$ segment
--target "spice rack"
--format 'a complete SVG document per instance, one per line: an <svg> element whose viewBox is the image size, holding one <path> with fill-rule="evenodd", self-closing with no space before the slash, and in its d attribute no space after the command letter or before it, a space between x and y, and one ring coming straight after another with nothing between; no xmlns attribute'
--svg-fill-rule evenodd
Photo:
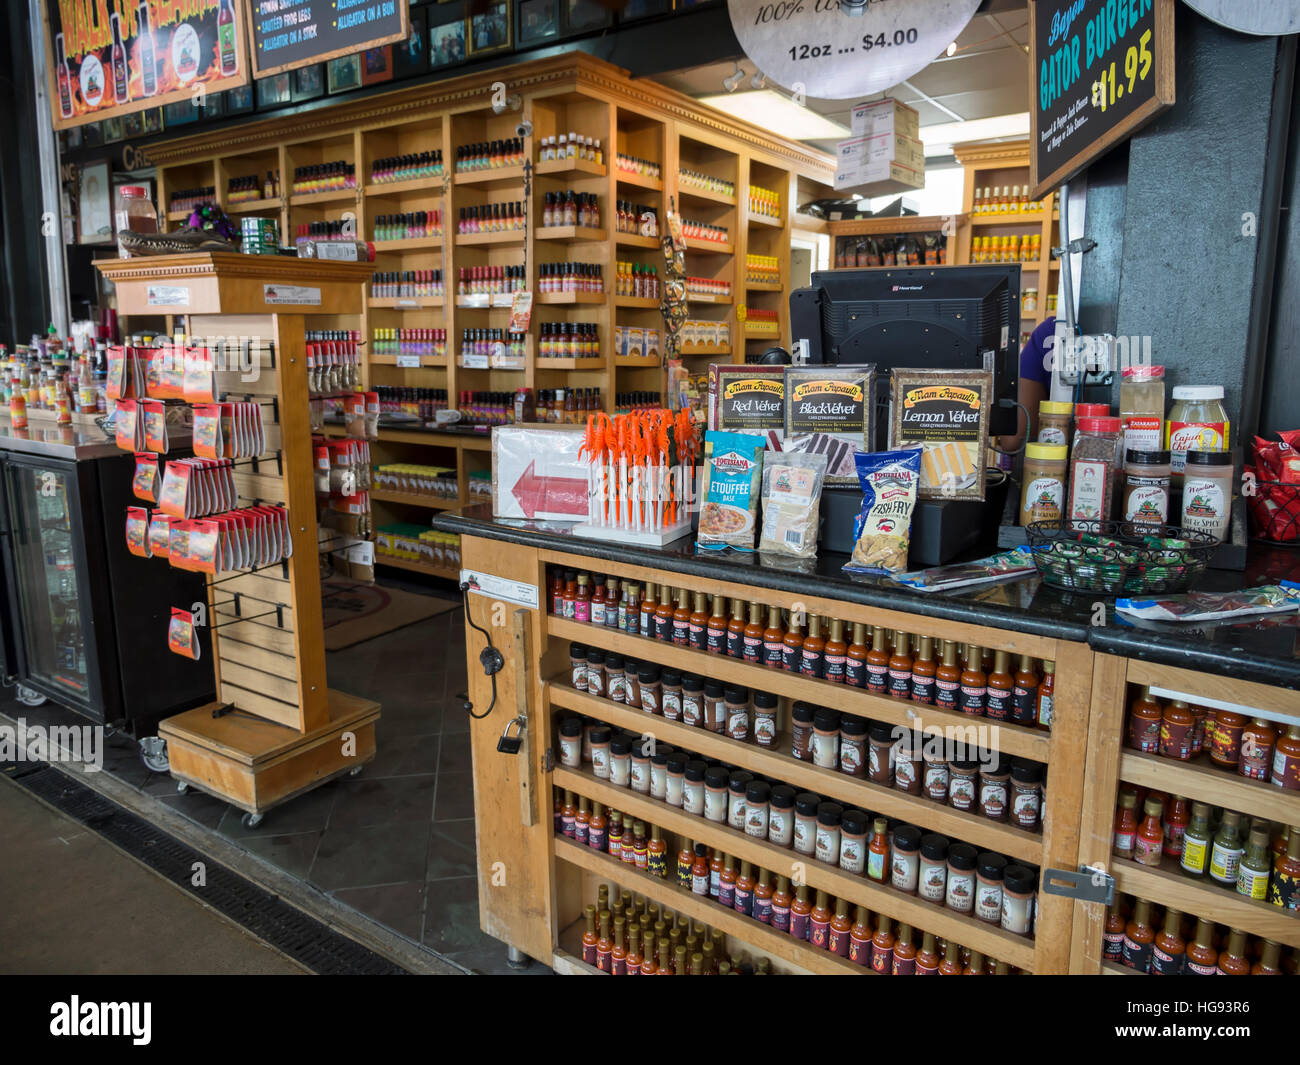
<svg viewBox="0 0 1300 1065"><path fill-rule="evenodd" d="M263 501L287 506L293 551L284 562L261 572L244 571L209 581L207 611L214 619L212 641L218 701L163 720L158 733L167 743L172 775L184 786L198 788L246 811L249 825L259 822L266 810L344 773L355 773L374 757L379 704L329 689L326 681L305 334L312 330L352 328L361 308L370 264L325 264L309 260L208 253L98 262L96 267L116 288L116 306L121 317L158 316L164 291L166 312L184 311L187 336L259 338L274 360L255 364L251 378L240 369L217 372L219 386L240 398L246 393L263 400L275 415L266 419L268 451L253 468L237 468L232 476L242 502ZM238 604L243 597L257 608L250 613Z"/></svg>

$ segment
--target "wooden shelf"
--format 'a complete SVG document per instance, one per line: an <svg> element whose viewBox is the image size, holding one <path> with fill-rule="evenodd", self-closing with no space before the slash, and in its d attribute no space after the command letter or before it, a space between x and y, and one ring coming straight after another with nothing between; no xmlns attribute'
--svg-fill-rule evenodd
<svg viewBox="0 0 1300 1065"><path fill-rule="evenodd" d="M600 177L607 176L607 167L603 164L598 164L588 160L574 157L561 160L551 160L535 163L534 172L537 176L563 174L583 174Z"/></svg>
<svg viewBox="0 0 1300 1065"><path fill-rule="evenodd" d="M496 310L509 310L513 302L513 294L504 293L488 294L489 303L469 302L475 300L482 300L483 296L456 297L455 306L463 310L479 310L483 311Z"/></svg>
<svg viewBox="0 0 1300 1065"><path fill-rule="evenodd" d="M404 194L409 192L442 194L444 190L444 181L442 177L424 177L384 183L369 183L364 186L364 192L367 197L379 197Z"/></svg>
<svg viewBox="0 0 1300 1065"><path fill-rule="evenodd" d="M734 245L730 243L722 243L713 241L685 238L685 245L687 249L713 254L724 255L732 255L734 251Z"/></svg>
<svg viewBox="0 0 1300 1065"><path fill-rule="evenodd" d="M579 242L595 243L607 241L607 230L575 226L552 226L535 229L535 237L539 240L580 243Z"/></svg>
<svg viewBox="0 0 1300 1065"><path fill-rule="evenodd" d="M446 298L442 296L415 296L413 297L389 297L385 298L373 297L368 299L367 306L372 309L419 310L444 308Z"/></svg>
<svg viewBox="0 0 1300 1065"><path fill-rule="evenodd" d="M606 293L565 292L555 293L538 294L535 298L535 302L540 305L603 305L606 301Z"/></svg>
<svg viewBox="0 0 1300 1065"><path fill-rule="evenodd" d="M605 359L601 357L571 358L559 357L539 357L535 361L535 369L539 372L550 370L575 371L583 371L602 370L605 366Z"/></svg>
<svg viewBox="0 0 1300 1065"><path fill-rule="evenodd" d="M1042 865L1041 836L972 813L964 812L863 779L813 765L792 757L789 736L783 736L779 747L770 749L734 740L728 736L655 716L613 701L588 695L554 679L546 684L551 703L624 728L644 731L653 716L652 730L658 738L728 765L740 765L760 776L781 781L852 806L919 826L1032 865Z"/></svg>
<svg viewBox="0 0 1300 1065"><path fill-rule="evenodd" d="M1177 864L1166 858L1159 867L1148 867L1129 860L1111 856L1111 869L1118 891L1163 904L1188 914L1203 916L1216 922L1294 947L1300 947L1300 915L1267 902L1248 899L1238 894L1231 888L1221 888L1208 878L1191 879L1179 872Z"/></svg>
<svg viewBox="0 0 1300 1065"><path fill-rule="evenodd" d="M992 215L971 215L970 222L972 227L1003 226L1020 224L1041 226L1045 216L1045 211L1030 211L1026 212L1007 213Z"/></svg>
<svg viewBox="0 0 1300 1065"><path fill-rule="evenodd" d="M773 292L780 292L784 291L785 286L780 283L768 283L746 282L745 287L746 291Z"/></svg>
<svg viewBox="0 0 1300 1065"><path fill-rule="evenodd" d="M651 177L620 169L615 167L616 180L618 184L641 188L652 191L662 191L663 187L662 177Z"/></svg>
<svg viewBox="0 0 1300 1065"><path fill-rule="evenodd" d="M491 450L491 432L471 433L433 429L405 429L381 426L378 431L378 441L383 442L413 444L432 447L454 448L459 447L471 450ZM342 425L325 425L321 435L337 438L345 437L347 433Z"/></svg>
<svg viewBox="0 0 1300 1065"><path fill-rule="evenodd" d="M735 195L729 196L725 194L682 184L679 179L677 190L678 199L692 199L731 206L735 206L737 202Z"/></svg>
<svg viewBox="0 0 1300 1065"><path fill-rule="evenodd" d="M832 237L876 235L883 236L941 231L948 227L960 226L966 220L966 215L904 216L859 218L832 220L825 222L826 228Z"/></svg>
<svg viewBox="0 0 1300 1065"><path fill-rule="evenodd" d="M669 878L654 877L596 850L563 836L554 839L556 858L584 869L631 892L649 897L663 907L688 916L726 934L729 939L761 949L809 973L827 975L879 975L868 966L861 966L745 916L733 909L728 909L709 897L698 895L677 885Z"/></svg>
<svg viewBox="0 0 1300 1065"><path fill-rule="evenodd" d="M401 367L405 369L435 369L446 368L448 364L448 356L420 356L420 364L416 367ZM371 365L382 366L398 366L398 355L370 355L367 360Z"/></svg>
<svg viewBox="0 0 1300 1065"><path fill-rule="evenodd" d="M187 221L193 212L192 210L168 210L166 218L170 221Z"/></svg>
<svg viewBox="0 0 1300 1065"><path fill-rule="evenodd" d="M702 843L768 870L786 870L794 860L803 864L809 886L912 925L919 932L928 931L1028 971L1034 964L1034 941L979 920L936 905L802 855L719 823L690 815L680 809L624 788L612 786L588 771L558 767L552 772L555 785L661 828Z"/></svg>
<svg viewBox="0 0 1300 1065"><path fill-rule="evenodd" d="M435 577L456 581L460 579L460 570L442 568L418 561L403 559L376 553L375 558L375 564L390 566Z"/></svg>
<svg viewBox="0 0 1300 1065"><path fill-rule="evenodd" d="M309 206L319 204L347 201L356 201L360 195L360 190L356 188L305 194L291 194L289 200L290 206Z"/></svg>
<svg viewBox="0 0 1300 1065"><path fill-rule="evenodd" d="M1142 974L1135 970L1114 962L1107 961L1103 961L1101 968L1101 975L1128 976L1137 976Z"/></svg>
<svg viewBox="0 0 1300 1065"><path fill-rule="evenodd" d="M732 353L733 349L730 345L718 347L679 352L684 357L709 357L713 358L730 357Z"/></svg>
<svg viewBox="0 0 1300 1065"><path fill-rule="evenodd" d="M759 690L818 705L831 705L842 712L915 729L918 716L922 718L922 732L942 734L944 727L968 728L991 722L931 706L924 706L859 689L790 673L641 636L604 629L599 638L603 646L623 654ZM1049 734L1003 723L988 746L1003 753L1048 763ZM547 615L547 633L553 637L584 643L592 639L593 627L587 624Z"/></svg>
<svg viewBox="0 0 1300 1065"><path fill-rule="evenodd" d="M614 301L616 307L648 309L659 309L660 305L660 300L656 298L643 298L624 296L615 296Z"/></svg>
<svg viewBox="0 0 1300 1065"><path fill-rule="evenodd" d="M371 488L369 492L370 498L375 501L404 504L435 510L457 509L461 504L458 499L451 499L416 493L406 493L392 490Z"/></svg>
<svg viewBox="0 0 1300 1065"><path fill-rule="evenodd" d="M255 213L266 210L280 210L284 204L282 197L273 197L247 201L231 204L227 204L224 208L228 214L238 214Z"/></svg>
<svg viewBox="0 0 1300 1065"><path fill-rule="evenodd" d="M459 172L455 172L453 179L454 184L463 185L522 184L525 176L525 169L523 165L516 166Z"/></svg>
<svg viewBox="0 0 1300 1065"><path fill-rule="evenodd" d="M780 340L780 334L779 329L770 332L745 330L743 334L745 340Z"/></svg>
<svg viewBox="0 0 1300 1065"><path fill-rule="evenodd" d="M1254 781L1214 766L1207 757L1187 762L1126 749L1120 753L1120 780L1147 788L1185 797L1287 825L1300 825L1300 792L1285 790L1267 782Z"/></svg>
<svg viewBox="0 0 1300 1065"><path fill-rule="evenodd" d="M697 304L725 306L733 304L733 296L704 295L692 294L688 293L686 299L688 304Z"/></svg>
<svg viewBox="0 0 1300 1065"><path fill-rule="evenodd" d="M376 254L387 252L392 252L414 250L429 250L441 252L443 247L444 236L431 236L427 237L406 238L373 242Z"/></svg>
<svg viewBox="0 0 1300 1065"><path fill-rule="evenodd" d="M462 246L522 244L526 241L526 230L511 230L509 231L469 234L457 234L455 238L455 245Z"/></svg>
<svg viewBox="0 0 1300 1065"><path fill-rule="evenodd" d="M747 212L746 218L748 225L756 225L776 229L784 229L784 221L780 219L772 219L766 216L756 214Z"/></svg>
<svg viewBox="0 0 1300 1065"><path fill-rule="evenodd" d="M661 237L650 237L624 232L615 232L615 245L645 248L656 248L660 247Z"/></svg>
<svg viewBox="0 0 1300 1065"><path fill-rule="evenodd" d="M635 368L639 369L652 368L658 369L662 364L661 359L644 357L628 356L616 356L614 360L614 366L620 368Z"/></svg>

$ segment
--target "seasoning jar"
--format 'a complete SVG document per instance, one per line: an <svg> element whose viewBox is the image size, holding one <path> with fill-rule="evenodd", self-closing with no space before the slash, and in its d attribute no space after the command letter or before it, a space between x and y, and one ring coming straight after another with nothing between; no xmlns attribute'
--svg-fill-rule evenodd
<svg viewBox="0 0 1300 1065"><path fill-rule="evenodd" d="M817 806L814 852L814 856L817 860L830 865L838 864L841 840L841 826L843 807L833 802L822 802Z"/></svg>
<svg viewBox="0 0 1300 1065"><path fill-rule="evenodd" d="M838 864L844 870L860 876L864 873L866 866L866 856L869 819L867 812L857 809L849 809L843 811L840 821L840 834Z"/></svg>
<svg viewBox="0 0 1300 1065"><path fill-rule="evenodd" d="M560 763L567 768L580 768L582 759L582 736L583 730L581 718L576 717L566 717L561 723L559 732L560 738Z"/></svg>
<svg viewBox="0 0 1300 1065"><path fill-rule="evenodd" d="M937 904L942 904L946 895L947 873L947 861L949 846L949 840L941 835L932 833L922 836L920 843L920 854L918 876L918 893L921 898Z"/></svg>
<svg viewBox="0 0 1300 1065"><path fill-rule="evenodd" d="M1109 520L1113 512L1119 481L1120 419L1112 417L1086 417L1078 419L1075 446L1071 457L1068 512L1071 522L1093 522Z"/></svg>
<svg viewBox="0 0 1300 1065"><path fill-rule="evenodd" d="M624 658L624 695L623 702L630 707L636 708L641 707L639 681L639 672L643 664L632 658Z"/></svg>
<svg viewBox="0 0 1300 1065"><path fill-rule="evenodd" d="M739 830L744 830L746 818L746 794L749 783L754 779L753 774L745 770L736 769L730 772L728 779L728 815L727 822L730 827Z"/></svg>
<svg viewBox="0 0 1300 1065"><path fill-rule="evenodd" d="M724 693L726 720L726 731L731 739L741 742L747 741L749 736L749 693L747 688L739 686L725 686Z"/></svg>
<svg viewBox="0 0 1300 1065"><path fill-rule="evenodd" d="M659 744L650 760L650 796L661 801L666 801L667 791L668 767L669 750L664 744Z"/></svg>
<svg viewBox="0 0 1300 1065"><path fill-rule="evenodd" d="M887 724L877 722L869 726L869 735L867 769L867 779L887 786L892 783L894 756L894 736L892 727Z"/></svg>
<svg viewBox="0 0 1300 1065"><path fill-rule="evenodd" d="M778 697L772 692L754 691L753 696L753 727L755 743L759 746L771 749L777 745L777 729Z"/></svg>
<svg viewBox="0 0 1300 1065"><path fill-rule="evenodd" d="M682 807L685 813L701 816L704 812L705 802L705 779L708 767L704 760L694 759L686 762L682 795Z"/></svg>
<svg viewBox="0 0 1300 1065"><path fill-rule="evenodd" d="M719 681L711 680L705 682L703 697L703 713L699 720L695 722L682 721L685 724L689 724L714 730L714 722L725 721L725 702L723 685Z"/></svg>
<svg viewBox="0 0 1300 1065"><path fill-rule="evenodd" d="M618 737L611 740L609 746L609 780L612 785L620 787L628 787L630 783L631 765L631 741L625 737Z"/></svg>
<svg viewBox="0 0 1300 1065"><path fill-rule="evenodd" d="M1164 708L1159 731L1158 749L1160 755L1182 761L1189 761L1193 755L1194 737L1196 718L1187 704L1181 700L1171 700Z"/></svg>
<svg viewBox="0 0 1300 1065"><path fill-rule="evenodd" d="M916 895L919 883L920 851L922 836L921 830L913 825L900 825L894 829L891 868L891 883L894 888L911 895Z"/></svg>
<svg viewBox="0 0 1300 1065"><path fill-rule="evenodd" d="M1037 443L1051 445L1069 445L1073 410L1073 403L1044 400L1039 402L1039 414Z"/></svg>
<svg viewBox="0 0 1300 1065"><path fill-rule="evenodd" d="M788 785L778 784L771 788L769 800L769 823L768 838L771 843L788 848L792 845L794 822L795 790Z"/></svg>
<svg viewBox="0 0 1300 1065"><path fill-rule="evenodd" d="M1000 923L1003 930L1026 936L1030 931L1035 900L1036 876L1032 870L1020 864L1009 864L1003 871L1002 909Z"/></svg>
<svg viewBox="0 0 1300 1065"><path fill-rule="evenodd" d="M948 797L950 774L948 763L942 752L942 744L935 743L926 746L923 750L923 771L922 794L931 801L946 804Z"/></svg>
<svg viewBox="0 0 1300 1065"><path fill-rule="evenodd" d="M979 766L975 761L949 760L949 773L948 804L954 809L968 811L976 808L978 801L977 774Z"/></svg>
<svg viewBox="0 0 1300 1065"><path fill-rule="evenodd" d="M771 786L764 781L754 780L748 783L745 796L745 817L744 830L747 836L762 840L768 837L770 821L770 802Z"/></svg>
<svg viewBox="0 0 1300 1065"><path fill-rule="evenodd" d="M843 773L860 779L866 776L868 723L865 719L852 715L843 715L840 724L839 751L839 768Z"/></svg>
<svg viewBox="0 0 1300 1065"><path fill-rule="evenodd" d="M808 704L801 701L794 703L791 709L792 752L794 757L803 761L811 761L811 743L814 731L815 710Z"/></svg>
<svg viewBox="0 0 1300 1065"><path fill-rule="evenodd" d="M587 648L582 644L575 642L570 644L571 666L571 681L575 690L586 692L587 688Z"/></svg>
<svg viewBox="0 0 1300 1065"><path fill-rule="evenodd" d="M839 763L839 745L841 718L837 711L823 707L815 712L813 722L814 729L810 749L812 763L820 768L833 769L837 768Z"/></svg>
<svg viewBox="0 0 1300 1065"><path fill-rule="evenodd" d="M647 663L642 665L638 673L638 683L641 709L645 712L651 714L657 714L661 712L661 690L660 671L658 666L652 663Z"/></svg>
<svg viewBox="0 0 1300 1065"><path fill-rule="evenodd" d="M795 801L795 809L793 839L793 847L796 852L806 855L815 854L817 826L816 822L817 808L821 800L816 794L806 792L797 794Z"/></svg>
<svg viewBox="0 0 1300 1065"><path fill-rule="evenodd" d="M893 778L894 789L912 795L921 795L923 736L909 731L899 742L896 749Z"/></svg>
<svg viewBox="0 0 1300 1065"><path fill-rule="evenodd" d="M590 695L603 697L606 691L605 680L605 657L604 652L597 648L589 648L587 655L587 690Z"/></svg>
<svg viewBox="0 0 1300 1065"><path fill-rule="evenodd" d="M1065 499L1068 447L1064 444L1031 443L1026 446L1023 466L1022 493L1020 508L1020 524L1024 526L1037 521L1060 522ZM1070 407L1070 403L1060 405Z"/></svg>
<svg viewBox="0 0 1300 1065"><path fill-rule="evenodd" d="M611 743L612 730L607 726L600 725L593 728L590 737L591 741L592 771L597 778L607 781L610 777Z"/></svg>
<svg viewBox="0 0 1300 1065"><path fill-rule="evenodd" d="M624 672L624 660L621 655L611 652L606 655L606 687L607 697L613 701L622 703L625 699L626 689L626 684Z"/></svg>
<svg viewBox="0 0 1300 1065"><path fill-rule="evenodd" d="M1211 760L1222 767L1236 769L1239 764L1241 756L1241 736L1248 719L1242 715L1226 710L1215 710L1212 716L1210 756Z"/></svg>
<svg viewBox="0 0 1300 1065"><path fill-rule="evenodd" d="M663 716L667 720L679 720L682 715L682 680L680 671L665 667L661 674L661 691L660 698Z"/></svg>
<svg viewBox="0 0 1300 1065"><path fill-rule="evenodd" d="M665 801L669 806L682 807L685 787L684 782L684 774L688 759L681 752L674 752L666 759Z"/></svg>
<svg viewBox="0 0 1300 1065"><path fill-rule="evenodd" d="M1124 520L1140 524L1163 525L1168 521L1170 478L1170 452L1162 450L1147 451L1128 449L1125 458L1124 486L1121 516Z"/></svg>
<svg viewBox="0 0 1300 1065"><path fill-rule="evenodd" d="M1172 475L1175 483L1180 483L1185 471L1186 456L1189 451L1226 451L1229 446L1230 423L1223 404L1224 390L1221 385L1205 386L1175 386L1172 391L1173 402L1168 415L1165 445L1171 452Z"/></svg>
<svg viewBox="0 0 1300 1065"><path fill-rule="evenodd" d="M979 773L979 812L988 819L999 821L1007 821L1008 811L1010 771L1010 764L1008 760L1000 758L994 766Z"/></svg>
<svg viewBox="0 0 1300 1065"><path fill-rule="evenodd" d="M1120 413L1125 451L1156 452L1163 444L1165 401L1165 366L1135 365L1122 369L1120 391Z"/></svg>
<svg viewBox="0 0 1300 1065"><path fill-rule="evenodd" d="M725 767L715 766L706 770L705 777L704 817L708 820L718 823L723 823L727 820L728 804L728 772Z"/></svg>
<svg viewBox="0 0 1300 1065"><path fill-rule="evenodd" d="M1185 472L1182 496L1181 524L1183 528L1205 533L1213 536L1220 541L1226 540L1229 534L1234 474L1235 470L1231 453L1226 451L1189 450L1186 454Z"/></svg>
<svg viewBox="0 0 1300 1065"><path fill-rule="evenodd" d="M1041 768L1037 763L1021 758L1013 758L1011 762L1011 822L1020 829L1032 830L1038 827L1041 815Z"/></svg>
<svg viewBox="0 0 1300 1065"><path fill-rule="evenodd" d="M697 674L685 672L682 676L682 686L681 703L682 707L681 718L684 723L690 715L697 720L702 720L704 712L704 678Z"/></svg>
<svg viewBox="0 0 1300 1065"><path fill-rule="evenodd" d="M947 882L945 896L945 905L956 912L969 913L973 910L975 891L975 870L978 853L974 847L958 841L948 848L947 872Z"/></svg>
<svg viewBox="0 0 1300 1065"><path fill-rule="evenodd" d="M630 789L643 794L649 794L650 788L650 765L651 757L650 753L654 747L655 741L651 738L637 738L632 744L630 770Z"/></svg>
<svg viewBox="0 0 1300 1065"><path fill-rule="evenodd" d="M1004 878L1008 863L1006 858L998 854L990 852L983 852L978 855L975 892L974 913L976 918L991 924L999 924L1003 908Z"/></svg>

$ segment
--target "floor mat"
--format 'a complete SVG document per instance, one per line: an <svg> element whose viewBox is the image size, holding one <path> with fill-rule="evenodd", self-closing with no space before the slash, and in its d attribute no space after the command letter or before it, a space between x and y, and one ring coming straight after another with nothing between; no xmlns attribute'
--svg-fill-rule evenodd
<svg viewBox="0 0 1300 1065"><path fill-rule="evenodd" d="M326 651L337 651L388 633L405 626L459 608L462 600L435 595L418 594L379 584L368 584L335 577L322 581L324 639Z"/></svg>

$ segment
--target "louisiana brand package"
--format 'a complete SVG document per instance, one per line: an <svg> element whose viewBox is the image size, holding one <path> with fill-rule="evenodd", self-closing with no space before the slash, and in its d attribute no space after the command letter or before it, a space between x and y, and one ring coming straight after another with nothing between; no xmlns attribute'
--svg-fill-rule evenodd
<svg viewBox="0 0 1300 1065"><path fill-rule="evenodd" d="M762 523L759 544L760 551L810 558L816 555L820 497L826 470L826 457L818 454L779 453L765 455L762 476Z"/></svg>
<svg viewBox="0 0 1300 1065"><path fill-rule="evenodd" d="M854 546L851 559L842 569L847 572L869 574L892 574L906 570L910 540L910 523L918 496L921 456L919 448L875 453L859 453L854 457L859 479L864 496L861 510L854 523Z"/></svg>
<svg viewBox="0 0 1300 1065"><path fill-rule="evenodd" d="M706 476L696 543L707 546L727 546L753 550L754 528L759 504L765 443L762 437L744 433L710 431L705 434Z"/></svg>
<svg viewBox="0 0 1300 1065"><path fill-rule="evenodd" d="M918 447L922 448L920 498L985 499L984 465L988 439L988 413L993 387L992 374L983 371L895 369L892 374L890 447L897 448Z"/></svg>
<svg viewBox="0 0 1300 1065"><path fill-rule="evenodd" d="M826 480L832 484L857 484L853 458L854 451L868 451L872 446L872 401L875 373L874 365L844 366L785 367L785 436L799 442L799 446L784 449L825 454L828 462Z"/></svg>

